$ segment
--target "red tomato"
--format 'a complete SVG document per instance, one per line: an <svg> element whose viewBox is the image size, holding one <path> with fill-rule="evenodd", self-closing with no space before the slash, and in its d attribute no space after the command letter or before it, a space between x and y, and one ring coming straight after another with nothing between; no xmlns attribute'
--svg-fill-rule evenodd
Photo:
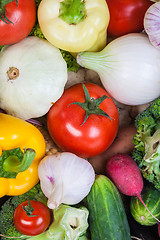
<svg viewBox="0 0 160 240"><path fill-rule="evenodd" d="M0 45L8 45L13 44L23 39L28 36L35 23L36 17L36 7L35 0L18 0L18 4L16 6L16 0L14 1L9 3L5 5L5 13L6 17L13 23L6 23L2 20L0 18ZM3 19L5 18L2 15Z"/></svg>
<svg viewBox="0 0 160 240"><path fill-rule="evenodd" d="M110 20L108 28L108 34L114 36L118 37L129 33L139 32L143 31L144 28L143 21L146 10L154 3L149 0L106 0L109 9L110 15Z"/></svg>
<svg viewBox="0 0 160 240"><path fill-rule="evenodd" d="M87 158L98 155L107 149L111 144L116 137L119 124L119 116L117 108L113 101L109 95L104 89L97 85L92 83L86 83L85 85L89 92L90 98L96 99L101 97L104 95L108 96L100 105L100 109L107 113L111 119L105 116L95 114L91 114L88 118L84 124L82 124L85 118L85 110L77 104L70 104L76 102L85 102L85 94L83 89L82 84L76 84L65 90L62 96L51 108L48 113L47 120L47 124L49 132L55 143L64 151L68 151L73 153L81 157Z"/></svg>
<svg viewBox="0 0 160 240"><path fill-rule="evenodd" d="M32 200L30 200L31 207L33 208L33 211L29 217L27 214L25 209L24 211L24 207L29 207L29 201L26 201L18 205L14 213L13 220L14 224L18 231L22 233L23 234L31 236L37 235L45 231L48 227L50 223L51 219L50 211L49 210L47 206L46 206L42 203L38 201Z"/></svg>

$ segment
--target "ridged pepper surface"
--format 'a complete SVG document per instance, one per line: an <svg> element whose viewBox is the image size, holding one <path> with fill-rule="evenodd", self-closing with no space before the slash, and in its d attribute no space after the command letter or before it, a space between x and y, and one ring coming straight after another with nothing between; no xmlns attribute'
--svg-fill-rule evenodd
<svg viewBox="0 0 160 240"><path fill-rule="evenodd" d="M33 125L21 119L8 115L9 114L0 113L0 198L6 195L13 196L23 194L33 187L39 181L38 174L38 164L45 154L46 146L44 138L40 131Z"/></svg>
<svg viewBox="0 0 160 240"><path fill-rule="evenodd" d="M107 28L109 23L110 17L108 6L105 0L56 0L42 0L38 8L38 21L43 34L48 41L56 47L67 51L73 53L84 51L99 51L103 49L106 45L107 33Z"/></svg>

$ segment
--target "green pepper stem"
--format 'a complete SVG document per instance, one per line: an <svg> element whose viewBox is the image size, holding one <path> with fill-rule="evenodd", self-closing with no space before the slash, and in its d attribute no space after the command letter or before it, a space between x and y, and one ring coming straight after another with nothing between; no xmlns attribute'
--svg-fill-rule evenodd
<svg viewBox="0 0 160 240"><path fill-rule="evenodd" d="M59 17L66 22L66 23L75 25L79 23L86 18L86 14L85 3L83 0L65 0L60 3L60 12Z"/></svg>
<svg viewBox="0 0 160 240"><path fill-rule="evenodd" d="M25 150L23 156L23 158L21 162L20 162L18 157L13 155L12 155L5 159L5 161L3 163L3 169L8 172L15 172L17 173L22 172L28 169L32 163L36 154L34 150L30 148L26 149Z"/></svg>

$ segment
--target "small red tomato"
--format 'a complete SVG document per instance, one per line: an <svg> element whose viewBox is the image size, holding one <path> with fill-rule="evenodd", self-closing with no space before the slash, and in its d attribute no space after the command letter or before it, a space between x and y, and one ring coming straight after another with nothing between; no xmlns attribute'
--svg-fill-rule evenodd
<svg viewBox="0 0 160 240"><path fill-rule="evenodd" d="M1 15L0 16L0 45L8 45L13 44L23 39L28 36L33 27L35 23L36 17L36 7L35 0L18 0L16 4L16 0L5 5L5 14Z"/></svg>
<svg viewBox="0 0 160 240"><path fill-rule="evenodd" d="M48 227L50 223L51 219L50 211L47 206L46 206L42 203L38 201L32 200L28 201L26 201L18 205L14 212L13 220L14 224L18 231L22 233L23 234L31 236L37 235L45 231Z"/></svg>
<svg viewBox="0 0 160 240"><path fill-rule="evenodd" d="M149 7L153 4L153 2L149 0L106 0L109 9L110 15L110 20L108 28L108 34L117 37L130 33L135 33L143 31L144 28L143 21L145 13Z"/></svg>
<svg viewBox="0 0 160 240"><path fill-rule="evenodd" d="M47 120L47 124L50 135L53 139L56 144L64 151L72 152L73 153L80 157L87 158L98 155L107 149L112 143L116 137L119 124L119 116L117 108L112 99L106 91L101 87L95 84L91 83L87 83L83 84L76 84L65 90L62 96L51 108L48 113ZM85 93L84 88L85 87L88 93ZM99 101L103 99L104 97L103 101Z"/></svg>

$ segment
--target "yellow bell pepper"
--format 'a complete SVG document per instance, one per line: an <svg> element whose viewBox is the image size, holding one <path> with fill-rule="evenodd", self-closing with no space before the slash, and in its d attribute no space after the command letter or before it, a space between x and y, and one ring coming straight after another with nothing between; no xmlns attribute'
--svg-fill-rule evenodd
<svg viewBox="0 0 160 240"><path fill-rule="evenodd" d="M56 47L67 51L73 53L84 51L99 51L103 49L106 45L107 41L107 28L109 23L110 17L108 6L105 0L46 0L42 0L39 5L38 10L38 21L42 32L47 40Z"/></svg>
<svg viewBox="0 0 160 240"><path fill-rule="evenodd" d="M3 152L7 152L4 150L9 150L19 148L23 155L25 160L30 154L32 158L31 165L26 167L28 168L23 171L23 167L24 163L22 159L17 164L17 158L12 156L2 163L2 161L0 162L1 166L0 181L0 198L6 195L11 196L20 195L26 192L31 189L34 185L38 183L39 180L38 175L38 164L45 154L46 146L44 138L40 131L33 125L23 120L6 114L0 113L0 155L2 159ZM9 172L12 172L12 167L14 173L14 167L18 169L17 174L15 178L6 177L2 176L2 171L8 169ZM21 167L19 170L19 165L23 165ZM25 165L28 162L26 161Z"/></svg>

